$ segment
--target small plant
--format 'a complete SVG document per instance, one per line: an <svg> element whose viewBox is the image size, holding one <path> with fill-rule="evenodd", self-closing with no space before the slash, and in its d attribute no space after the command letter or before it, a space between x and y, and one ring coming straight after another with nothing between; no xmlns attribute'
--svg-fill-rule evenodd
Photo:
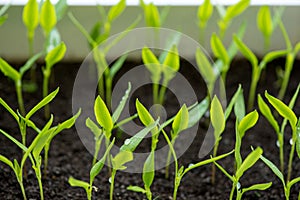
<svg viewBox="0 0 300 200"><path fill-rule="evenodd" d="M220 30L220 33L219 34L221 38L224 38L225 34L233 19L241 14L247 9L250 4L250 0L241 0L235 4L230 6L226 9L225 10L224 6L218 5L216 7L219 13L221 19L218 21L218 25Z"/></svg>
<svg viewBox="0 0 300 200"><path fill-rule="evenodd" d="M7 20L8 16L8 15L4 13L8 10L8 8L11 6L8 4L4 5L0 10L0 26Z"/></svg>
<svg viewBox="0 0 300 200"><path fill-rule="evenodd" d="M140 20L139 16L129 27L124 30L124 32L117 37L103 48L99 48L99 45L104 43L106 39L110 36L112 23L114 21L119 17L124 10L126 6L126 0L120 0L119 3L114 6L106 13L103 7L99 5L98 9L103 20L96 22L90 34L70 12L69 17L75 26L80 30L87 40L92 51L93 55L93 59L96 63L97 75L99 79L98 86L98 92L101 98L104 99L110 109L111 102L112 82L114 77L119 70L121 68L127 57L126 54L122 56L110 67L109 67L105 57L108 51L122 38L126 35L128 31L135 27Z"/></svg>
<svg viewBox="0 0 300 200"><path fill-rule="evenodd" d="M153 100L154 104L163 104L163 103L165 96L166 89L168 85L169 82L176 76L176 72L179 70L180 64L180 60L178 52L176 45L173 45L169 52L167 54L164 60L161 62L148 47L144 47L142 50L142 56L143 62L151 74L151 78L153 83ZM161 82L162 86L160 88L159 85Z"/></svg>
<svg viewBox="0 0 300 200"><path fill-rule="evenodd" d="M299 93L300 85L299 85L295 93L288 106L278 99L270 95L266 92L265 93L266 98L269 102L275 109L284 119L282 123L281 128L280 129L278 123L275 119L274 116L271 112L270 108L267 105L263 100L261 96L257 96L260 104L260 109L263 114L272 126L276 132L277 133L278 141L280 152L280 168L282 173L284 173L284 133L287 122L289 122L292 129L292 137L290 141L291 145L290 155L289 156L288 167L287 182L289 182L291 177L294 152L296 149L298 143L297 126L297 118L295 114L292 110L292 108L293 108Z"/></svg>
<svg viewBox="0 0 300 200"><path fill-rule="evenodd" d="M263 150L259 147L258 146L255 150L250 153L236 170L235 174L234 175L230 175L223 167L216 162L214 162L219 169L232 181L232 188L231 190L229 199L231 200L233 199L235 190L236 190L236 200L240 200L242 199L242 195L246 192L256 190L265 190L272 186L272 182L266 183L256 184L246 188L242 188L241 183L239 182L244 173L254 165L259 159L263 152Z"/></svg>
<svg viewBox="0 0 300 200"><path fill-rule="evenodd" d="M164 8L161 12L161 14L160 14L158 9L152 2L148 4L145 4L143 0L140 0L140 5L144 11L144 16L146 25L149 27L153 27L160 28L164 22L169 12L169 8L171 7L164 7Z"/></svg>
<svg viewBox="0 0 300 200"><path fill-rule="evenodd" d="M213 13L213 5L212 5L210 0L204 0L202 4L198 8L197 14L198 22L198 26L200 30L200 33L199 40L202 45L205 45L205 28L206 30L208 20L210 19Z"/></svg>
<svg viewBox="0 0 300 200"><path fill-rule="evenodd" d="M252 71L251 82L248 99L248 110L252 109L254 105L255 97L257 85L259 81L261 74L262 70L264 70L268 63L279 57L286 55L287 51L285 50L272 51L266 54L263 58L261 62L259 64L257 58L251 50L243 43L241 39L239 39L235 34L234 36L234 40L239 50L246 58L251 63L252 67Z"/></svg>
<svg viewBox="0 0 300 200"><path fill-rule="evenodd" d="M29 157L38 182L40 191L40 197L42 200L44 199L42 182L42 177L41 168L42 160L41 153L44 148L45 150L45 168L47 168L48 151L52 140L55 136L63 130L72 127L80 113L80 111L73 117L58 125L51 128L53 121L53 114L50 119L42 129L37 128L37 126L30 119L33 114L34 114L47 104L57 95L58 89L46 97L30 110L26 116L24 117L15 112L0 98L0 102L5 108L15 119L18 123L21 122L25 124L30 127L38 133L31 143L28 148L10 135L6 132L0 129L0 132L6 137L23 150L23 154L20 165L15 158L13 165L10 160L3 156L0 156L0 160L8 165L12 168L15 173L21 189L24 199L26 199L26 196L23 184L23 171L26 161Z"/></svg>

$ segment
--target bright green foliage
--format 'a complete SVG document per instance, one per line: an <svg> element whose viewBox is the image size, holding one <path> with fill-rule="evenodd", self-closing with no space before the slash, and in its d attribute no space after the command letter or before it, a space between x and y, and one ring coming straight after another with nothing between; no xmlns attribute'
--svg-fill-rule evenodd
<svg viewBox="0 0 300 200"><path fill-rule="evenodd" d="M24 5L23 14L23 22L27 29L27 35L29 43L33 42L33 41L35 30L37 27L39 23L39 13L38 2L35 0L29 0L25 6ZM33 52L33 50L31 50L31 55Z"/></svg>
<svg viewBox="0 0 300 200"><path fill-rule="evenodd" d="M230 62L229 54L228 56L227 51L222 42L220 38L214 33L213 32L211 39L211 47L213 52L216 57L216 58L220 59L223 63L223 65L221 73L224 74L225 77L227 72L228 71Z"/></svg>
<svg viewBox="0 0 300 200"><path fill-rule="evenodd" d="M154 54L148 47L144 47L142 50L142 58L143 62L148 70L150 71L153 84L153 99L154 103L163 104L165 92L169 82L175 77L178 70L179 70L180 64L180 59L178 51L176 45L173 45L166 55L165 59L161 63L159 60ZM162 82L162 86L163 87L159 88L159 84L161 80Z"/></svg>
<svg viewBox="0 0 300 200"><path fill-rule="evenodd" d="M140 0L140 5L142 8L144 12L144 16L146 25L149 27L154 27L158 28L161 27L169 11L169 7L165 7L160 14L158 9L152 2L148 4L145 4L143 0Z"/></svg>
<svg viewBox="0 0 300 200"><path fill-rule="evenodd" d="M239 2L235 4L230 6L225 10L225 8L219 5L217 7L221 18L218 23L218 25L220 29L220 34L221 38L223 38L225 34L226 31L234 18L238 16L244 12L250 4L250 0L240 0Z"/></svg>
<svg viewBox="0 0 300 200"><path fill-rule="evenodd" d="M274 29L273 24L271 13L269 6L261 6L259 9L257 16L257 25L258 29L262 32L264 38L265 46L265 50L269 50L270 40Z"/></svg>
<svg viewBox="0 0 300 200"><path fill-rule="evenodd" d="M55 7L51 2L50 0L45 0L41 8L40 19L40 23L42 28L43 28L45 36L48 37L49 34L52 29L53 28L54 28L57 22Z"/></svg>
<svg viewBox="0 0 300 200"><path fill-rule="evenodd" d="M221 104L217 97L218 96L214 96L214 97L211 103L210 113L212 126L214 127L214 133L216 142L219 138L221 134L224 130L225 126L225 119L223 109Z"/></svg>
<svg viewBox="0 0 300 200"><path fill-rule="evenodd" d="M203 4L202 5L198 7L197 15L198 19L198 23L199 27L204 29L206 26L208 21L211 17L213 12L213 6L210 1L211 0L204 0Z"/></svg>
<svg viewBox="0 0 300 200"><path fill-rule="evenodd" d="M238 166L234 175L230 175L222 166L215 162L214 162L219 169L232 181L232 188L229 199L232 200L235 191L236 189L236 198L237 200L241 200L242 199L242 195L246 192L256 190L265 190L272 186L272 182L260 184L256 184L251 186L247 188L242 188L241 183L239 182L244 173L252 167L259 159L262 155L263 151L260 147L258 147L250 153L241 164L242 165Z"/></svg>
<svg viewBox="0 0 300 200"><path fill-rule="evenodd" d="M102 97L98 96L95 101L94 110L94 111L96 118L97 121L100 125L105 131L110 133L112 131L113 125L113 121L111 116L104 102L101 98Z"/></svg>

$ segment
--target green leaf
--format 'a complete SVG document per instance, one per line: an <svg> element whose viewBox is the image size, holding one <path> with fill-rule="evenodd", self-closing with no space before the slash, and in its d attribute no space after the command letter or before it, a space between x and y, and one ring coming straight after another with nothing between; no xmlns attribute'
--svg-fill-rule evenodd
<svg viewBox="0 0 300 200"><path fill-rule="evenodd" d="M227 107L225 111L225 120L227 120L230 115L231 112L233 107L235 104L241 92L242 94L243 92L242 87L239 83L239 86L237 90L234 94L230 101L230 102Z"/></svg>
<svg viewBox="0 0 300 200"><path fill-rule="evenodd" d="M126 0L120 0L118 4L114 5L109 11L108 14L107 18L108 16L108 20L110 23L114 20L123 12L126 7Z"/></svg>
<svg viewBox="0 0 300 200"><path fill-rule="evenodd" d="M245 103L243 93L243 91L241 91L238 95L236 101L234 105L234 112L238 120L241 121L244 117L246 112L245 109Z"/></svg>
<svg viewBox="0 0 300 200"><path fill-rule="evenodd" d="M66 52L66 45L62 42L61 41L60 45L59 45L53 49L49 52L47 54L45 58L46 64L46 68L50 69L53 65L62 60Z"/></svg>
<svg viewBox="0 0 300 200"><path fill-rule="evenodd" d="M76 179L72 177L69 177L68 181L71 186L74 187L79 187L83 188L87 191L90 186L89 183Z"/></svg>
<svg viewBox="0 0 300 200"><path fill-rule="evenodd" d="M146 126L147 126L153 123L154 121L153 117L151 115L146 108L142 105L138 99L136 99L136 107L139 118L142 123Z"/></svg>
<svg viewBox="0 0 300 200"><path fill-rule="evenodd" d="M21 149L26 152L28 150L27 147L26 147L16 139L9 134L4 131L0 129L0 132L6 137L19 147Z"/></svg>
<svg viewBox="0 0 300 200"><path fill-rule="evenodd" d="M119 58L118 59L112 66L110 69L110 77L113 79L117 72L120 70L127 58L128 54L125 54L123 55Z"/></svg>
<svg viewBox="0 0 300 200"><path fill-rule="evenodd" d="M68 8L67 0L59 0L55 5L55 9L57 21L60 21L64 16L65 15Z"/></svg>
<svg viewBox="0 0 300 200"><path fill-rule="evenodd" d="M160 27L161 25L160 19L160 15L158 11L158 9L153 3L149 3L151 4L146 5L142 8L144 8L144 13L146 25L150 27Z"/></svg>
<svg viewBox="0 0 300 200"><path fill-rule="evenodd" d="M258 104L260 111L263 115L269 122L272 126L276 132L277 133L281 132L280 131L280 130L279 126L270 109L266 103L265 103L260 94L258 94Z"/></svg>
<svg viewBox="0 0 300 200"><path fill-rule="evenodd" d="M210 103L209 97L207 97L203 100L193 108L189 111L188 115L189 115L188 127L187 128L193 127L202 117L205 114L209 107L209 101Z"/></svg>
<svg viewBox="0 0 300 200"><path fill-rule="evenodd" d="M4 75L8 77L14 81L15 82L16 82L21 79L21 76L17 70L16 70L11 66L4 60L1 57L0 59L0 69Z"/></svg>
<svg viewBox="0 0 300 200"><path fill-rule="evenodd" d="M221 59L224 65L229 65L230 60L225 47L224 46L221 40L216 34L217 33L213 33L211 39L211 47L214 54L217 58ZM226 69L221 69L224 70L226 71Z"/></svg>
<svg viewBox="0 0 300 200"><path fill-rule="evenodd" d="M96 118L97 122L99 123L101 127L103 127L106 132L111 132L111 131L113 128L113 121L109 111L105 103L99 95L98 96L95 101L94 110L94 111Z"/></svg>
<svg viewBox="0 0 300 200"><path fill-rule="evenodd" d="M129 151L133 152L141 142L144 138L153 128L157 127L159 120L156 120L155 122L147 126L136 134L129 139L126 139L124 144L120 147L120 151Z"/></svg>
<svg viewBox="0 0 300 200"><path fill-rule="evenodd" d="M245 159L241 165L237 170L235 175L237 180L239 180L241 178L245 171L246 171L250 168L257 162L261 155L262 155L263 151L260 147L258 147L248 155Z"/></svg>
<svg viewBox="0 0 300 200"><path fill-rule="evenodd" d="M155 55L153 53L148 47L144 47L142 50L142 58L143 62L147 68L151 73L153 75L156 77L158 76L159 79L161 69L160 68L161 65L159 61Z"/></svg>
<svg viewBox="0 0 300 200"><path fill-rule="evenodd" d="M3 15L5 16L0 16L0 26L7 20L8 16L9 15Z"/></svg>
<svg viewBox="0 0 300 200"><path fill-rule="evenodd" d="M250 0L240 0L238 3L228 7L226 13L224 17L224 21L229 21L233 19L235 17L239 15L247 9L247 8L250 4Z"/></svg>
<svg viewBox="0 0 300 200"><path fill-rule="evenodd" d="M209 84L214 83L216 79L216 76L213 68L210 62L200 48L197 48L196 50L195 59L196 57L197 66L204 80Z"/></svg>
<svg viewBox="0 0 300 200"><path fill-rule="evenodd" d="M75 123L77 119L81 113L81 109L79 109L79 110L75 115L61 123L59 123L56 129L52 135L53 138L56 134L57 134L66 129L70 129Z"/></svg>
<svg viewBox="0 0 300 200"><path fill-rule="evenodd" d="M284 188L286 187L285 184L284 176L283 175L280 171L276 166L275 164L274 164L269 160L263 156L260 157L260 158L273 172L281 181L283 184Z"/></svg>
<svg viewBox="0 0 300 200"><path fill-rule="evenodd" d="M270 6L261 6L258 12L257 17L257 25L259 30L263 33L264 37L268 38L272 35L273 29L273 24L271 14L269 7Z"/></svg>
<svg viewBox="0 0 300 200"><path fill-rule="evenodd" d="M61 38L59 33L56 27L54 27L50 32L48 38L46 38L46 45L45 43L46 48L45 48L47 53L48 53L56 47L60 45L61 43Z"/></svg>
<svg viewBox="0 0 300 200"><path fill-rule="evenodd" d="M176 44L175 46L174 44L168 53L163 63L163 69L168 68L170 68L175 71L178 71L180 66L180 61L177 46L176 48Z"/></svg>
<svg viewBox="0 0 300 200"><path fill-rule="evenodd" d="M32 66L43 54L43 52L39 52L41 53L38 53L31 57L25 64L25 65L22 66L19 71L19 72L22 77L24 73L29 70Z"/></svg>
<svg viewBox="0 0 300 200"><path fill-rule="evenodd" d="M102 129L97 126L90 118L87 118L86 121L86 126L90 129L93 134L94 134L95 138L98 138L102 133Z"/></svg>
<svg viewBox="0 0 300 200"><path fill-rule="evenodd" d="M4 4L0 10L0 16L3 16L6 11L7 11L10 6L10 4L6 4L5 6Z"/></svg>
<svg viewBox="0 0 300 200"><path fill-rule="evenodd" d="M0 155L0 161L6 164L11 168L14 170L14 166L12 162L4 156L2 155Z"/></svg>
<svg viewBox="0 0 300 200"><path fill-rule="evenodd" d="M142 177L145 187L146 188L150 188L153 182L155 174L155 159L154 154L155 156L155 151L151 151L144 164L143 171L143 173Z"/></svg>
<svg viewBox="0 0 300 200"><path fill-rule="evenodd" d="M17 122L19 122L19 118L17 113L13 111L13 110L0 96L0 104L12 115Z"/></svg>
<svg viewBox="0 0 300 200"><path fill-rule="evenodd" d="M130 151L121 151L113 158L112 159L112 165L115 170L123 170L127 168L126 166L123 166L127 163L133 160L133 153Z"/></svg>
<svg viewBox="0 0 300 200"><path fill-rule="evenodd" d="M54 5L52 4L50 0L45 0L41 8L40 24L44 31L46 36L49 34L53 27L54 28L55 26L57 21L56 17L56 13Z"/></svg>
<svg viewBox="0 0 300 200"><path fill-rule="evenodd" d="M214 164L221 170L223 174L227 177L233 182L234 182L234 177L227 172L224 168L215 161L214 160ZM212 155L211 158L213 158Z"/></svg>
<svg viewBox="0 0 300 200"><path fill-rule="evenodd" d="M297 118L294 112L286 105L280 100L268 94L266 90L265 95L266 97L270 103L278 112L281 116L289 121L292 128L293 129L295 129L297 122Z"/></svg>
<svg viewBox="0 0 300 200"><path fill-rule="evenodd" d="M300 119L299 117L296 129L296 149L298 157L300 158Z"/></svg>
<svg viewBox="0 0 300 200"><path fill-rule="evenodd" d="M204 0L203 4L198 8L197 16L200 22L199 25L201 27L205 27L207 22L210 18L212 16L213 10L213 6L210 1L211 0Z"/></svg>
<svg viewBox="0 0 300 200"><path fill-rule="evenodd" d="M243 188L242 193L249 192L247 191L260 190L265 190L271 187L272 183L273 182L268 182L270 183L266 183L256 184L251 186L247 188Z"/></svg>
<svg viewBox="0 0 300 200"><path fill-rule="evenodd" d="M25 118L26 120L30 119L31 116L43 107L51 102L55 97L59 91L59 88L56 89L56 90L52 92L38 103L36 106L29 111Z"/></svg>
<svg viewBox="0 0 300 200"><path fill-rule="evenodd" d="M252 51L235 35L234 36L234 41L240 51L243 55L244 56L251 62L251 64L253 67L258 65L258 61L256 57Z"/></svg>
<svg viewBox="0 0 300 200"><path fill-rule="evenodd" d="M242 119L238 125L238 131L241 138L242 138L247 130L253 127L256 123L259 117L259 116L256 110L253 111L249 113Z"/></svg>
<svg viewBox="0 0 300 200"><path fill-rule="evenodd" d="M215 139L216 141L224 130L225 128L225 119L223 109L221 104L217 97L218 96L214 96L214 97L211 103L210 114L211 122L214 129L215 137Z"/></svg>
<svg viewBox="0 0 300 200"><path fill-rule="evenodd" d="M138 186L128 186L127 189L128 190L136 192L139 192L145 194L146 192L146 190L145 189Z"/></svg>
<svg viewBox="0 0 300 200"><path fill-rule="evenodd" d="M188 110L185 104L184 104L176 115L172 124L172 128L174 137L176 137L181 131L185 130L188 126L189 119L189 115Z"/></svg>
<svg viewBox="0 0 300 200"><path fill-rule="evenodd" d="M129 94L131 90L131 84L132 83L128 82L128 88L125 92L125 93L117 107L114 112L112 118L114 123L116 123L120 116L122 111L123 111L124 108L126 103L129 96Z"/></svg>
<svg viewBox="0 0 300 200"><path fill-rule="evenodd" d="M107 156L108 156L110 151L114 144L115 140L115 137L107 148L104 154L100 160L94 164L95 165L91 168L90 173L90 184L92 185L93 182L96 176L99 174L103 167Z"/></svg>
<svg viewBox="0 0 300 200"><path fill-rule="evenodd" d="M280 50L276 51L273 51L266 54L263 58L263 59L260 64L260 68L263 69L265 68L266 64L274 60L275 59L279 58L286 55L289 51L287 50Z"/></svg>
<svg viewBox="0 0 300 200"><path fill-rule="evenodd" d="M35 30L39 23L39 9L38 2L35 0L28 0L27 4L24 6L23 13L22 17L24 25L25 25L28 30L29 35L30 34L35 34L33 33L31 33ZM32 36L34 35L30 35Z"/></svg>

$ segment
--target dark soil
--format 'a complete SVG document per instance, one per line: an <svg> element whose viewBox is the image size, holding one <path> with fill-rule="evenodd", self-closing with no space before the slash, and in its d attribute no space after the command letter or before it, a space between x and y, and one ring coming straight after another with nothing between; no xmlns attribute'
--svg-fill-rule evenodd
<svg viewBox="0 0 300 200"><path fill-rule="evenodd" d="M48 175L43 180L45 199L87 199L84 189L70 187L67 180L71 176L88 181L91 164L92 156L85 148L76 132L75 127L56 136L51 145L49 161ZM211 185L211 164L193 170L184 177L178 191L178 199L201 200L218 199L228 199L231 187L231 181L219 171L217 171L215 185ZM54 115L55 124L69 118L72 114L72 107L71 103L72 89L76 74L81 63L64 63L55 67L51 90L59 86L61 91L51 104L51 110ZM264 163L260 161L242 177L241 186L246 187L258 183L273 182L272 187L265 191L248 192L244 195L244 199L284 199L283 187L278 179ZM264 117L260 116L259 121L253 129L249 130L243 140L242 153L244 158L251 150L250 146L262 146L265 156L278 165L279 161L278 150L276 143L276 135ZM246 101L250 83L251 68L248 62L244 60L235 60L228 73L226 85L228 98L229 100L241 82L243 88ZM118 171L116 178L114 195L116 199L145 199L144 195L125 190L127 186L132 185L143 186L141 174L132 174ZM12 169L0 162L0 199L22 199L21 192ZM277 95L278 89L276 84L277 78L275 71L277 65L284 66L284 60L278 60L269 65L263 74L258 87L258 93L263 94L266 89L270 94ZM190 163L195 163L199 161L198 154L207 126L207 119L202 119L200 123L196 138L188 150L179 160L179 164L186 166ZM172 199L173 185L173 178L168 179L164 179L164 170L156 171L155 180L152 186L153 197L160 199ZM203 79L184 61L181 66L181 71L191 83L196 91L199 99L203 99L206 94ZM235 118L231 116L219 147L219 154L227 152L234 148L235 134ZM0 96L16 110L17 102L13 83L0 74ZM94 199L109 199L109 185L108 168L104 168L93 184L100 189L93 194ZM11 134L19 140L21 139L17 124L4 108L0 106L0 128ZM27 176L24 181L25 189L29 199L39 199L39 192L37 182L29 161L26 166ZM0 135L0 153L11 159L20 159L22 153L19 148L2 135ZM288 102L295 91L299 81L300 73L299 62L296 62L291 78L286 97L283 101ZM27 111L41 99L40 89L36 94L24 93L26 107ZM168 110L168 115L173 115L179 107L172 98L167 98L166 103ZM234 156L230 156L219 162L230 172L233 171ZM151 92L140 90L141 94L134 94L129 101L134 104L134 96L142 96L144 103L148 99L152 100ZM293 177L300 176L300 163L296 154L293 165ZM32 119L41 128L45 123L42 112L38 112ZM290 199L297 199L300 188L300 183L292 187ZM137 64L129 61L118 75L118 77ZM287 159L289 148L290 131L285 136L286 148L285 154ZM298 117L300 114L300 101L298 100L294 109ZM28 142L34 138L35 133L28 132ZM38 74L38 82L41 83L41 74ZM173 164L171 170L171 177L173 177Z"/></svg>

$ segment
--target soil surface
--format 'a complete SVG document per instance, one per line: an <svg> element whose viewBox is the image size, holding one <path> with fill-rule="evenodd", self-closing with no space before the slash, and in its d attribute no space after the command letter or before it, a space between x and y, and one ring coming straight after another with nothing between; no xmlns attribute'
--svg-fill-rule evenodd
<svg viewBox="0 0 300 200"><path fill-rule="evenodd" d="M85 149L74 127L57 135L52 142L49 154L49 164L47 176L43 178L43 182L45 199L87 199L84 189L71 187L68 183L69 176L88 181L92 159L92 155ZM178 193L178 199L199 200L228 199L231 188L231 181L217 169L215 186L211 184L211 165L207 165L191 171L183 178ZM51 91L60 86L60 92L51 104L51 111L54 115L54 125L72 116L72 88L80 63L62 63L55 67L51 85ZM257 191L245 193L243 199L285 199L281 182L262 161L258 161L252 168L245 173L240 182L243 188L258 183L273 182L272 187L265 191ZM243 159L251 150L250 146L261 146L266 157L278 165L279 161L279 153L276 144L276 135L272 128L262 115L260 117L258 123L247 132L242 142L242 151ZM244 90L245 100L247 100L251 75L251 66L246 60L234 60L227 76L226 86L228 99L230 99L237 88L241 83ZM115 199L145 199L145 195L125 190L130 185L143 186L141 174L132 174L119 171L116 176L114 195ZM23 199L14 173L7 165L0 163L0 199ZM154 198L163 200L172 199L174 169L172 164L170 170L171 175L169 179L165 179L165 173L164 169L156 171L154 183L151 188ZM276 96L278 92L276 69L280 66L284 66L284 60L280 59L268 65L262 76L258 86L258 93L263 94L265 90ZM200 121L197 135L189 149L179 159L179 164L187 166L191 163L199 162L198 152L203 140L207 127L208 120L207 117ZM206 95L204 82L200 75L187 63L182 61L180 71L195 89L199 100L203 99ZM234 148L235 136L235 119L232 115L226 125L226 129L220 143L218 154L226 153ZM18 108L13 82L0 74L0 96L14 109ZM109 199L109 181L108 168L105 166L93 184L99 189L93 193L94 199ZM21 141L21 137L16 122L4 108L0 106L0 128ZM39 191L35 175L28 161L26 167L27 177L23 180L28 199L39 199ZM0 153L8 158L20 160L22 152L16 145L0 134ZM284 102L288 102L295 91L299 82L300 73L299 62L297 61L293 70ZM24 93L24 99L27 111L35 105L41 98L41 88L35 93ZM134 105L135 97L143 98L143 102L150 102L152 98L149 87L135 92L130 99L130 104ZM179 108L178 102L173 99L171 93L167 93L166 106L168 115L173 115ZM234 156L232 155L218 162L232 174L233 170ZM42 110L34 115L32 119L40 128L45 122ZM295 154L292 177L300 176L300 164L299 159ZM288 128L285 135L285 160L288 160L290 132ZM121 77L125 72L138 64L133 62L128 62L116 76ZM292 187L290 199L297 199L300 188L299 183ZM294 110L300 117L300 100L297 100ZM28 144L35 136L35 132L28 131ZM38 83L41 84L42 76L38 73ZM147 143L142 143L142 148L148 149Z"/></svg>

